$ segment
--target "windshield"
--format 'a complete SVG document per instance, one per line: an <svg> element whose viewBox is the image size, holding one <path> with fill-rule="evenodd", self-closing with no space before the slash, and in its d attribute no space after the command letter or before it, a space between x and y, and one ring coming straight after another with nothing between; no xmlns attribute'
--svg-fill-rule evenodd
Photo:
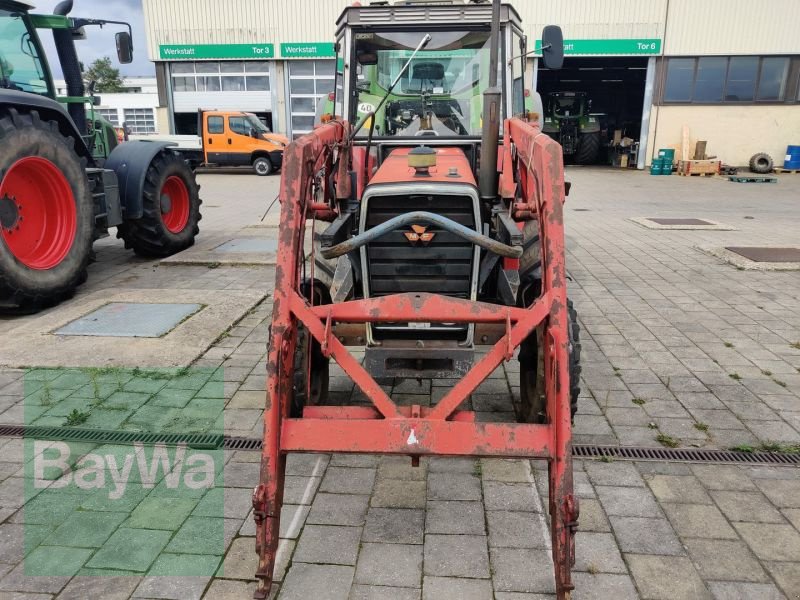
<svg viewBox="0 0 800 600"><path fill-rule="evenodd" d="M450 31L430 33L432 39L423 50L419 51L375 118L375 136L382 136L456 136L481 135L482 92L488 81L489 47L489 31ZM356 86L358 101L354 107L350 118L354 121L375 109L423 37L425 32L392 32L356 33L355 53L359 65ZM361 135L366 135L370 125L366 123Z"/></svg>
<svg viewBox="0 0 800 600"><path fill-rule="evenodd" d="M29 92L45 95L49 95L49 88L45 79L44 70L34 44L31 38L21 14L0 9L0 88Z"/></svg>
<svg viewBox="0 0 800 600"><path fill-rule="evenodd" d="M249 126L261 133L271 133L270 129L263 124L255 115L251 114L246 114L245 117L247 121Z"/></svg>
<svg viewBox="0 0 800 600"><path fill-rule="evenodd" d="M582 114L581 113L582 96L551 96L552 110L556 115L563 116L573 116Z"/></svg>

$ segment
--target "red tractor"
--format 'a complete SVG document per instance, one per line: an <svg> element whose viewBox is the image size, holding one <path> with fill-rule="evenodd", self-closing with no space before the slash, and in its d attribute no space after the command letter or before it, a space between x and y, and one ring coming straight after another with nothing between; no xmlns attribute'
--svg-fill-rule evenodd
<svg viewBox="0 0 800 600"><path fill-rule="evenodd" d="M567 298L562 207L565 195L561 146L541 131L538 115L524 111L527 43L515 9L496 0L494 4L419 4L348 7L337 22L338 65L334 109L313 132L296 140L285 150L280 192L281 212L273 314L269 340L264 440L260 480L253 497L259 559L257 598L265 598L270 590L278 541L286 456L290 452L345 452L407 455L415 465L425 455L534 458L548 460L552 546L558 599L569 598L578 507L572 481L571 424L578 396L579 349L577 316ZM477 387L504 361L519 360L519 388L514 422L480 422L473 411L460 409ZM397 405L378 383L388 378L453 378L454 386L433 406ZM328 398L329 359L333 358L370 400L371 406L333 406ZM559 68L564 59L561 29L549 25L543 32L542 57L547 68ZM365 348L364 365L345 347ZM317 234L315 243L305 243L307 227ZM476 358L476 345L489 347Z"/></svg>

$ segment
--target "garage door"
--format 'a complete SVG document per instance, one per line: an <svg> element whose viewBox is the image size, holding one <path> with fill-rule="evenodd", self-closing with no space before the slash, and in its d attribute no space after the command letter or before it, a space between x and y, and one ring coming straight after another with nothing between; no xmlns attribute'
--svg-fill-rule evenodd
<svg viewBox="0 0 800 600"><path fill-rule="evenodd" d="M206 61L190 62L173 62L170 67L172 80L174 111L178 113L193 113L199 109L238 110L252 112L267 112L271 110L272 99L271 95L270 74L271 63L267 61Z"/></svg>
<svg viewBox="0 0 800 600"><path fill-rule="evenodd" d="M333 91L334 81L334 60L299 60L289 62L289 86L290 134L295 137L313 130L317 105L324 96Z"/></svg>

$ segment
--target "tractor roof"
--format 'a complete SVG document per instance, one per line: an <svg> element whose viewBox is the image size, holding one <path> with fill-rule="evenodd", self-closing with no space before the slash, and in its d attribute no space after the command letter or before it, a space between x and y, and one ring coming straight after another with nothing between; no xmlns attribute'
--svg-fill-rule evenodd
<svg viewBox="0 0 800 600"><path fill-rule="evenodd" d="M490 25L492 9L491 3L450 4L417 2L412 4L375 4L367 6L347 6L337 21L337 35L345 26L407 26L422 28L432 25L437 25L453 27L462 24ZM521 17L510 4L502 4L500 18L501 24L511 22L521 27Z"/></svg>
<svg viewBox="0 0 800 600"><path fill-rule="evenodd" d="M20 0L0 0L0 8L23 11L27 12L34 8L34 5Z"/></svg>

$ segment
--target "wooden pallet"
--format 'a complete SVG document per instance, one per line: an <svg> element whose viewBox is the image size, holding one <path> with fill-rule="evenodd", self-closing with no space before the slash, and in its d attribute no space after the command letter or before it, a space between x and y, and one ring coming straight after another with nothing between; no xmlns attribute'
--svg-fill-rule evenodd
<svg viewBox="0 0 800 600"><path fill-rule="evenodd" d="M729 181L744 183L777 183L777 178L773 177L767 177L745 176L728 176Z"/></svg>
<svg viewBox="0 0 800 600"><path fill-rule="evenodd" d="M773 169L775 173L800 173L800 169L787 169L780 167L776 167Z"/></svg>
<svg viewBox="0 0 800 600"><path fill-rule="evenodd" d="M694 176L705 177L709 176L712 177L717 175L717 173L713 172L700 172L702 173L694 172L682 172L678 171L678 175L685 176Z"/></svg>
<svg viewBox="0 0 800 600"><path fill-rule="evenodd" d="M717 160L688 160L684 161L678 161L678 165L677 170L678 174L686 176L691 175L715 175L719 173L721 165L721 161Z"/></svg>

